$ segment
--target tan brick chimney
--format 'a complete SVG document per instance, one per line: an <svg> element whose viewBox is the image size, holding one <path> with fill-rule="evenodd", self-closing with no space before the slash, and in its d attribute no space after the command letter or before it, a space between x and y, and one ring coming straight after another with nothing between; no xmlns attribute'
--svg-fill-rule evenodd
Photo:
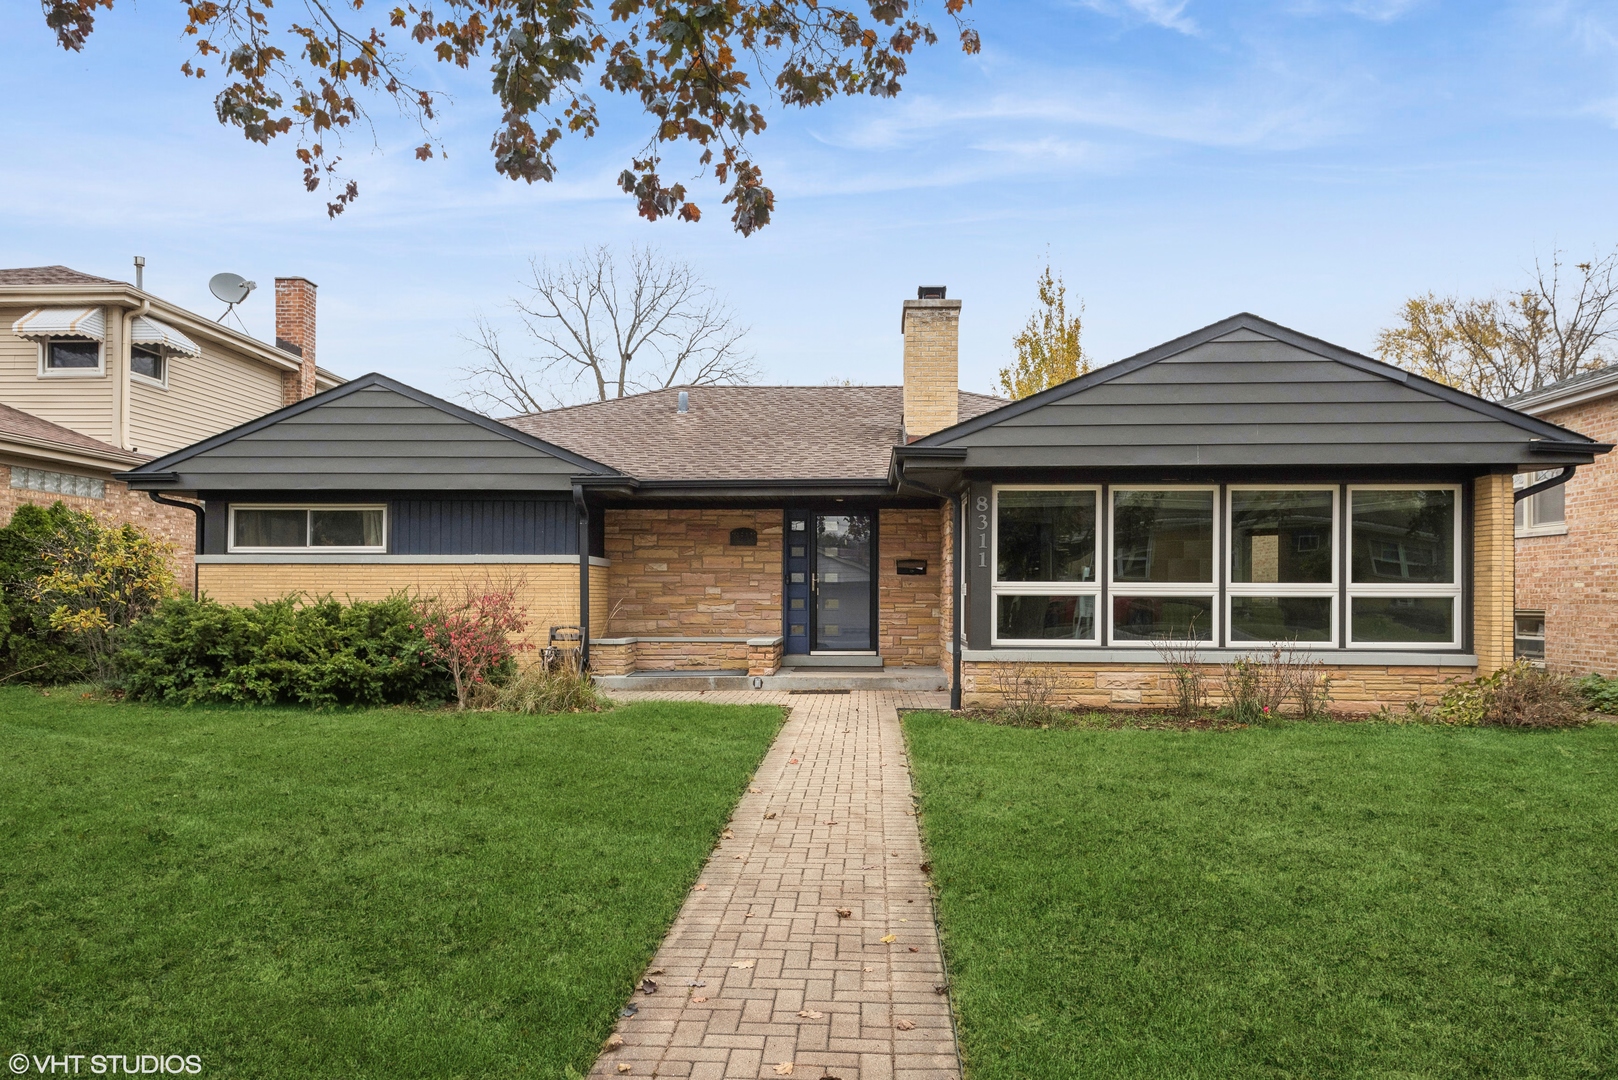
<svg viewBox="0 0 1618 1080"><path fill-rule="evenodd" d="M276 308L275 331L276 347L300 357L300 365L297 371L283 371L283 405L290 405L313 395L316 391L316 284L300 277L279 278L275 279Z"/></svg>
<svg viewBox="0 0 1618 1080"><path fill-rule="evenodd" d="M959 400L958 327L961 301L945 299L945 287L918 287L918 299L904 301L902 319L904 342L903 382L903 424L905 439L909 442L958 423Z"/></svg>

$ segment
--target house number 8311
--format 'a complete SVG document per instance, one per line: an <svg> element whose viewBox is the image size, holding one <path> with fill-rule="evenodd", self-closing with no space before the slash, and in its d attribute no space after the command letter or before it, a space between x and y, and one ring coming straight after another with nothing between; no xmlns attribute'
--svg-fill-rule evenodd
<svg viewBox="0 0 1618 1080"><path fill-rule="evenodd" d="M974 507L977 515L976 532L977 545L979 557L979 567L987 568L989 516L989 500L987 496L980 495L975 498Z"/></svg>

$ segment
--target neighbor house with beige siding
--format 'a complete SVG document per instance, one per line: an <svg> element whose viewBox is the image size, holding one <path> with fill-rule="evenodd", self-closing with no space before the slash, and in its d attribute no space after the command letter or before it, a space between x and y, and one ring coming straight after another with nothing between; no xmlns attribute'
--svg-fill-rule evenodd
<svg viewBox="0 0 1618 1080"><path fill-rule="evenodd" d="M241 603L297 592L379 596L396 589L430 592L498 575L520 586L541 643L559 626L581 631L596 678L623 686L952 688L958 702L994 702L1034 672L1058 700L1081 705L1160 708L1174 695L1165 641L1213 666L1285 644L1324 664L1339 708L1369 710L1438 694L1448 681L1493 671L1512 660L1514 474L1593 462L1609 445L1243 313L1014 403L958 389L958 302L931 288L902 306L902 386L690 386L493 421L374 373L130 471L132 486L199 499L207 509L200 574L210 595Z"/></svg>
<svg viewBox="0 0 1618 1080"><path fill-rule="evenodd" d="M128 521L159 534L176 546L180 573L188 579L196 532L192 511L154 502L144 493L131 493L113 474L342 383L340 378L315 366L315 285L297 277L277 280L277 342L266 343L152 295L139 286L58 266L0 269L0 523L20 504L61 501L111 521Z"/></svg>

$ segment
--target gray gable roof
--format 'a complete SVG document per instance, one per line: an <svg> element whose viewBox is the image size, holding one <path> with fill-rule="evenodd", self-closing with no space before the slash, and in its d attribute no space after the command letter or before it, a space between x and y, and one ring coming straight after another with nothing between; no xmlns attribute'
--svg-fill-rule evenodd
<svg viewBox="0 0 1618 1080"><path fill-rule="evenodd" d="M917 441L907 452L930 446L967 450L967 467L1004 467L1501 465L1583 463L1609 448L1586 437L1259 318L1243 313Z"/></svg>
<svg viewBox="0 0 1618 1080"><path fill-rule="evenodd" d="M569 490L575 474L613 475L613 469L379 374L372 373L151 462L124 475L135 487L182 491L392 491L415 490L500 491Z"/></svg>

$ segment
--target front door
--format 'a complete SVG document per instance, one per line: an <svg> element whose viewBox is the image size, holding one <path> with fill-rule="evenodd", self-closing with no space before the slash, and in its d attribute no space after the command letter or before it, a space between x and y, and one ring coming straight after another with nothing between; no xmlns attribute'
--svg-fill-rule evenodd
<svg viewBox="0 0 1618 1080"><path fill-rule="evenodd" d="M825 514L810 512L788 512L785 539L786 653L868 653L874 651L876 595L874 590L875 516L872 512Z"/></svg>

